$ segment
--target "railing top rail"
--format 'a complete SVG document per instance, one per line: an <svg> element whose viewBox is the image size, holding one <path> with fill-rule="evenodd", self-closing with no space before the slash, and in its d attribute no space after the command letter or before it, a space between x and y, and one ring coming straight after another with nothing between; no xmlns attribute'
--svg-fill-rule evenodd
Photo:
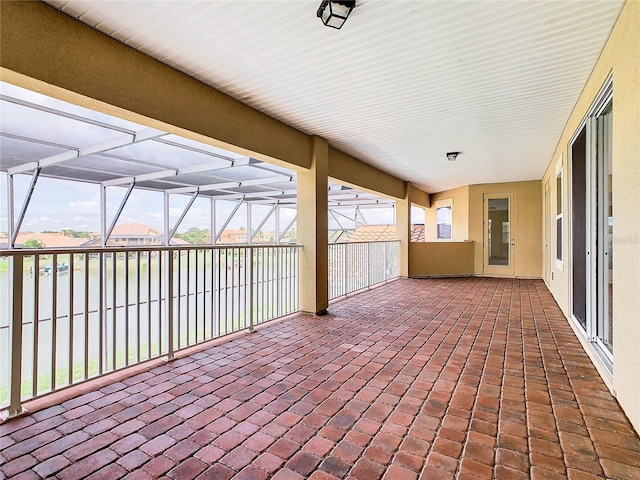
<svg viewBox="0 0 640 480"><path fill-rule="evenodd" d="M400 243L400 240L380 240L376 241L367 241L345 242L339 242L329 243L329 246L334 245L347 245L362 244L383 243Z"/></svg>
<svg viewBox="0 0 640 480"><path fill-rule="evenodd" d="M208 250L248 249L273 248L281 249L288 248L302 248L302 245L294 244L255 244L251 245L243 244L235 244L213 245L206 244L194 245L188 245L171 246L151 245L122 247L124 246L100 247L67 247L53 248L31 249L0 249L0 257L13 256L29 256L38 255L65 254L118 253L155 251L158 252L165 251Z"/></svg>

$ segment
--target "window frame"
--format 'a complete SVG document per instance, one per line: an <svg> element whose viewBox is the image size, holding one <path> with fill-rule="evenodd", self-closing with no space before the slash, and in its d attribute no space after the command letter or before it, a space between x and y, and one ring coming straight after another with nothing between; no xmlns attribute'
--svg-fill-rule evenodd
<svg viewBox="0 0 640 480"><path fill-rule="evenodd" d="M435 202L435 237L436 241L441 242L453 242L453 198L447 198ZM451 213L450 214L450 219L449 223L443 222L438 222L438 208L449 208ZM440 235L439 224L449 225L450 234L449 238L442 238L438 235Z"/></svg>

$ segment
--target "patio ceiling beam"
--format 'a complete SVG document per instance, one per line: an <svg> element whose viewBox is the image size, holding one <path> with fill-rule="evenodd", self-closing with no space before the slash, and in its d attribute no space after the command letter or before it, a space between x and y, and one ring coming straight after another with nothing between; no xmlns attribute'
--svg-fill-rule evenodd
<svg viewBox="0 0 640 480"><path fill-rule="evenodd" d="M22 173L36 169L58 164L79 158L112 150L121 147L137 143L164 135L166 134L153 129L147 129L125 135L109 140L77 148L41 159L35 162L30 162L8 169L8 173L13 174Z"/></svg>
<svg viewBox="0 0 640 480"><path fill-rule="evenodd" d="M172 238L175 234L180 225L186 216L188 212L199 195L199 193L195 192L184 209L173 228L170 232L168 236L168 242L170 242Z"/></svg>
<svg viewBox="0 0 640 480"><path fill-rule="evenodd" d="M215 242L213 243L217 244L221 235L227 227L230 222L240 207L244 202L245 201L241 199L237 204L220 229L215 235Z"/></svg>
<svg viewBox="0 0 640 480"><path fill-rule="evenodd" d="M11 224L11 229L10 247L14 248L16 240L20 230L20 228L25 217L26 213L34 192L37 181L40 175L40 168L36 168L33 173L31 181L23 202L22 208L14 225L13 222L13 211L9 217ZM9 178L11 179L10 184L9 194L12 200L8 203L13 210L14 197L13 182L13 175L9 174Z"/></svg>
<svg viewBox="0 0 640 480"><path fill-rule="evenodd" d="M257 234L263 227L268 220L276 210L278 206L277 202L267 214L255 230L255 231L250 232L250 237L252 241L255 238Z"/></svg>
<svg viewBox="0 0 640 480"><path fill-rule="evenodd" d="M109 227L105 233L104 239L103 241L105 246L108 241L127 202L133 190L135 184L133 181L130 185L121 202L118 209L115 214Z"/></svg>

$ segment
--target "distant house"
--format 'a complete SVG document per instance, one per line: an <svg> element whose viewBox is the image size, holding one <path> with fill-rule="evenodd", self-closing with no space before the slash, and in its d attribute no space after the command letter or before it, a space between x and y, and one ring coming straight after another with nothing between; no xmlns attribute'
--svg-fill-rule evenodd
<svg viewBox="0 0 640 480"><path fill-rule="evenodd" d="M225 229L220 236L216 244L247 244L247 230Z"/></svg>
<svg viewBox="0 0 640 480"><path fill-rule="evenodd" d="M22 248L23 245L30 240L35 240L43 244L45 248L84 247L90 240L87 238L79 238L66 236L61 233L55 232L46 233L36 232L22 232L17 235L15 246L17 248ZM0 246L3 248L9 248L9 240L6 234L0 234Z"/></svg>
<svg viewBox="0 0 640 480"><path fill-rule="evenodd" d="M116 225L110 235L107 245L119 247L150 246L158 246L163 245L164 238L162 232L147 225L139 223L129 223ZM86 246L96 247L101 245L101 236L99 232L93 232L91 241ZM177 238L173 238L171 243L175 245L183 245L189 243Z"/></svg>

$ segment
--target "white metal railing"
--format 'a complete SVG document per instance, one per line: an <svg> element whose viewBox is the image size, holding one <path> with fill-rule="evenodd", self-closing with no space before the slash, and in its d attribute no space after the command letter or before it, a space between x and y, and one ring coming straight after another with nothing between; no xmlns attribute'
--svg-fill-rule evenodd
<svg viewBox="0 0 640 480"><path fill-rule="evenodd" d="M383 242L367 242L337 243L329 245L329 300L396 278L399 274L399 264L398 259L399 241L385 241Z"/></svg>
<svg viewBox="0 0 640 480"><path fill-rule="evenodd" d="M79 382L159 357L171 358L178 350L244 329L251 329L258 324L299 310L298 280L299 245L265 246L200 246L82 249L0 250L0 408L12 415L19 413L22 402Z"/></svg>

